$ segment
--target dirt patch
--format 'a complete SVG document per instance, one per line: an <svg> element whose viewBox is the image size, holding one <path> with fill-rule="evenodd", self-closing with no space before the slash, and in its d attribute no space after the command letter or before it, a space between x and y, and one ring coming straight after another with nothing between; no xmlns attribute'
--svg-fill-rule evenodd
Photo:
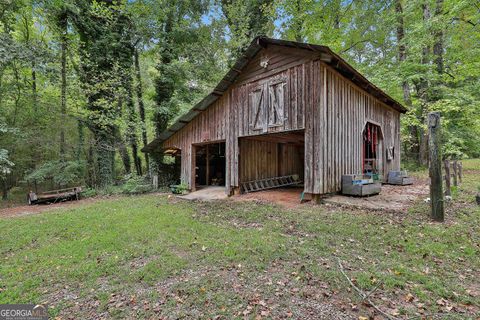
<svg viewBox="0 0 480 320"><path fill-rule="evenodd" d="M198 200L202 201L217 200L226 199L227 195L225 191L225 187L221 186L207 186L209 187L205 187L198 190L185 195L178 196L178 198L189 200Z"/></svg>
<svg viewBox="0 0 480 320"><path fill-rule="evenodd" d="M70 208L74 207L88 203L92 203L104 198L89 198L76 201L69 201L61 202L53 204L45 204L29 205L12 207L10 208L0 209L0 217L11 217L27 215L42 213L42 212L56 210L54 209Z"/></svg>
<svg viewBox="0 0 480 320"><path fill-rule="evenodd" d="M245 200L250 201L254 201L268 203L273 203L281 205L287 208L293 208L301 206L301 195L303 191L303 188L277 188L279 189L274 189L244 194L234 197L232 199L241 201Z"/></svg>
<svg viewBox="0 0 480 320"><path fill-rule="evenodd" d="M379 195L368 197L351 197L338 194L325 196L324 201L326 203L341 206L364 209L385 211L404 212L415 202L422 198L427 198L429 193L428 179L423 179L415 178L413 185L406 186L386 185L382 185L382 189ZM301 195L304 188L280 188L275 189L249 193L233 197L234 200L241 201L255 201L261 203L271 203L278 204L287 208L296 208L306 205L301 203Z"/></svg>
<svg viewBox="0 0 480 320"><path fill-rule="evenodd" d="M406 212L411 205L419 199L428 197L429 191L429 186L427 180L421 179L415 179L413 184L405 186L389 185L382 185L382 189L379 195L367 197L355 197L340 195L334 195L324 199L325 203L343 206L373 210L391 211L400 212Z"/></svg>

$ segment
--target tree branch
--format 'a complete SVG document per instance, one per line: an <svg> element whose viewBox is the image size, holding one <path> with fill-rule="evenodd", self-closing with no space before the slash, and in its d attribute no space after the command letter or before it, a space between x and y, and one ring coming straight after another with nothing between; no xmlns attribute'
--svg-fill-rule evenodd
<svg viewBox="0 0 480 320"><path fill-rule="evenodd" d="M371 40L369 39L364 39L359 41L358 41L353 44L347 48L341 51L340 53L345 53L347 52L356 46L362 43L368 42Z"/></svg>
<svg viewBox="0 0 480 320"><path fill-rule="evenodd" d="M369 297L372 292L376 290L376 288L369 294L365 294L362 290L355 285L345 272L342 264L339 258L337 258L340 271L347 280L349 283L362 298L362 299L366 301L376 310L390 320L397 320L399 319L383 311L370 300Z"/></svg>

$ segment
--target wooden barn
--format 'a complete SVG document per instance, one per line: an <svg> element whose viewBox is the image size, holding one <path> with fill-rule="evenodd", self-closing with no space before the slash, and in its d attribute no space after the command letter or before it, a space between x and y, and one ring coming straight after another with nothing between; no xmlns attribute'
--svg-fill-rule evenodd
<svg viewBox="0 0 480 320"><path fill-rule="evenodd" d="M303 183L305 194L317 195L341 191L341 174L373 173L386 177L389 170L400 170L400 114L407 111L404 107L372 84L339 56L324 46L258 37L250 45L212 92L185 114L157 138L144 148L145 152L164 152L179 158L181 165L181 179L192 191L202 186L215 185L224 185L228 194L243 192L246 182L292 175Z"/></svg>

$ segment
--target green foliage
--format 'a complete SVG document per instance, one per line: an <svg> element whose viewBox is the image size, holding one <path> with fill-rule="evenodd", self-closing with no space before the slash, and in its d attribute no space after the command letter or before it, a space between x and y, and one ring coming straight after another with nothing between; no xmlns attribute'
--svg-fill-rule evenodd
<svg viewBox="0 0 480 320"><path fill-rule="evenodd" d="M2 177L7 174L10 173L11 169L14 165L14 163L13 162L9 160L8 153L8 151L4 149L0 149L0 176L2 176Z"/></svg>
<svg viewBox="0 0 480 320"><path fill-rule="evenodd" d="M149 192L153 190L152 184L148 182L150 181L146 181L144 177L134 176L129 176L125 182L121 187L122 193L127 194L141 194Z"/></svg>
<svg viewBox="0 0 480 320"><path fill-rule="evenodd" d="M83 198L89 198L97 196L98 193L96 189L92 188L87 188L83 190L82 189L81 196Z"/></svg>
<svg viewBox="0 0 480 320"><path fill-rule="evenodd" d="M176 194L185 194L189 189L188 190L188 185L184 182L183 181L178 185L171 185L170 187L172 192Z"/></svg>
<svg viewBox="0 0 480 320"><path fill-rule="evenodd" d="M52 179L55 184L61 187L70 186L74 184L82 184L85 173L85 169L86 163L82 161L63 161L59 160L57 161L53 161L47 162L26 176L26 180L31 181L36 181L38 184L47 180Z"/></svg>

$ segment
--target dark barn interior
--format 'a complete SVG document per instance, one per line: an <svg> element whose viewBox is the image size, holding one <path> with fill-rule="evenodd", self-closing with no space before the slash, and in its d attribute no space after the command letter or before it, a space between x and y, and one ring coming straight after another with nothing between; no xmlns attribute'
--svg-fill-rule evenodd
<svg viewBox="0 0 480 320"><path fill-rule="evenodd" d="M225 154L225 142L218 143L214 143L195 146L195 175L195 183L197 187L206 186L224 186L225 184L226 163Z"/></svg>

